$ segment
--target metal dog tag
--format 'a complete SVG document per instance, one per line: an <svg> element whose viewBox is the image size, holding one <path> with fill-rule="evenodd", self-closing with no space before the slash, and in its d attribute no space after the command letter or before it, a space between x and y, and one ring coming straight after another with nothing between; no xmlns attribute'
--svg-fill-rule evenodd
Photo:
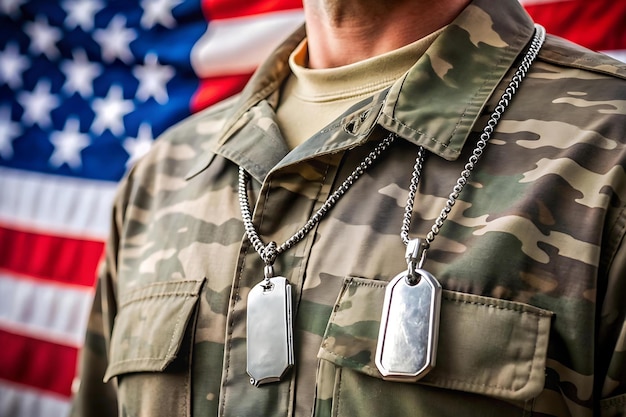
<svg viewBox="0 0 626 417"><path fill-rule="evenodd" d="M396 276L388 285L386 289L380 326L375 361L377 367L384 379L397 381L414 382L423 377L435 366L438 336L441 298L441 287L438 281L428 272L420 269L415 269L411 277L407 271Z"/></svg>
<svg viewBox="0 0 626 417"><path fill-rule="evenodd" d="M271 277L264 280L252 288L248 296L247 309L247 372L250 377L250 383L255 386L273 382L278 382L287 371L294 363L292 324L292 302L291 287L286 278L282 277Z"/></svg>

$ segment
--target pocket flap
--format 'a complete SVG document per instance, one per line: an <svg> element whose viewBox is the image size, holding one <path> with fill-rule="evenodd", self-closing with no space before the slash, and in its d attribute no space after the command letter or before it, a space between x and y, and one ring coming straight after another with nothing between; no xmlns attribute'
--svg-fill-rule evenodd
<svg viewBox="0 0 626 417"><path fill-rule="evenodd" d="M552 312L521 303L445 290L443 291L436 365L419 383L438 387L476 393L511 400L527 400L535 397L543 390L545 378L545 367ZM377 340L386 282L349 277L345 282L328 324L318 357L377 378L382 378L374 363Z"/></svg>
<svg viewBox="0 0 626 417"><path fill-rule="evenodd" d="M159 282L137 288L123 295L118 306L118 313L115 319L110 343L109 364L104 377L105 382L118 375L132 372L163 371L175 358L180 348L187 326L195 311L200 291L204 280L184 280L186 281Z"/></svg>

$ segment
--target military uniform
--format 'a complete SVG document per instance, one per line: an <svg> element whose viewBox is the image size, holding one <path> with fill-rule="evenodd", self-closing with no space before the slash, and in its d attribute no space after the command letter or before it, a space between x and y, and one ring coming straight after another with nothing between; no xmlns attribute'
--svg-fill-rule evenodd
<svg viewBox="0 0 626 417"><path fill-rule="evenodd" d="M288 76L287 57L304 37L304 29L292 35L258 71L241 95L196 115L168 131L122 183L115 205L112 232L82 355L82 380L74 406L74 415L192 416L622 416L626 415L626 250L623 240L626 229L626 67L610 59L550 36L500 121L480 161L428 253L425 267L443 286L437 366L419 382L385 382L373 362L386 282L407 268L400 230L418 144L428 150L412 215L411 237L425 236L442 209L479 136L533 36L535 26L516 0L475 0L450 24L407 74L389 88L357 104L297 148L289 152L274 119L280 84ZM284 242L296 232L389 131L399 137L300 242L279 255L273 268L293 285L295 365L281 382L254 387L246 372L246 299L251 288L263 279L264 263L246 238L238 200L238 166L249 172L254 224L264 242Z"/></svg>

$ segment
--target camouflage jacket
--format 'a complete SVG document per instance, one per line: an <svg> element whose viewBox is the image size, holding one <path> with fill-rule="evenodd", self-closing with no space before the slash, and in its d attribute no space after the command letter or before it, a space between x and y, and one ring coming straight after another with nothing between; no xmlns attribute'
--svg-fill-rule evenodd
<svg viewBox="0 0 626 417"><path fill-rule="evenodd" d="M75 399L73 415L96 416L379 416L626 416L626 250L623 240L626 229L626 67L613 60L550 36L500 121L475 170L429 250L425 266L443 285L437 366L417 383L384 381L373 362L386 282L407 268L400 231L418 144L427 150L410 229L411 237L426 236L444 205L488 120L534 34L534 25L516 0L475 0L450 24L408 73L388 89L357 104L296 149L288 151L274 119L279 86L288 74L287 57L304 36L304 28L290 37L258 71L240 96L196 115L168 131L122 183L113 212L113 225L80 364L82 381ZM253 206L253 221L263 241L285 242L302 226L383 137L396 132L398 138L302 240L276 257L275 270L293 285L295 364L282 382L253 387L246 372L246 303L249 290L263 279L264 264L245 236L238 200L238 166L250 174L249 196Z"/></svg>

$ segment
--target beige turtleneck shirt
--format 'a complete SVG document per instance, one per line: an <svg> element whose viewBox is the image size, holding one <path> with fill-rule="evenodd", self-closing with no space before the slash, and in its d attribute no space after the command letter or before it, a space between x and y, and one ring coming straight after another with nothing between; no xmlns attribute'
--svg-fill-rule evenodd
<svg viewBox="0 0 626 417"><path fill-rule="evenodd" d="M292 73L283 86L277 113L277 120L289 148L293 149L329 123L352 105L369 96L388 87L405 73L424 53L442 31L440 30L428 36L396 50L349 65L326 69L311 69L306 67L308 53L305 39L290 56L289 63Z"/></svg>

